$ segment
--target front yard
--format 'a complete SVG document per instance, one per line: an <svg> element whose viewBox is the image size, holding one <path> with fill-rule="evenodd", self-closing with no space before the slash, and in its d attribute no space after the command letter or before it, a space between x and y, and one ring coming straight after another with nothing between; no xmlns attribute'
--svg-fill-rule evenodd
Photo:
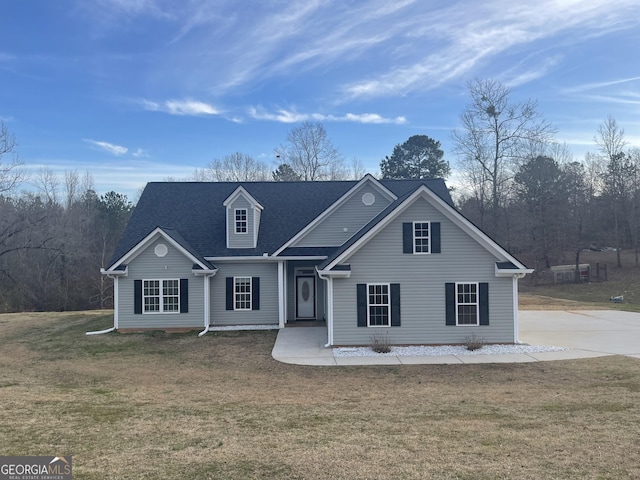
<svg viewBox="0 0 640 480"><path fill-rule="evenodd" d="M0 455L73 455L74 479L371 479L376 478L501 479L611 479L640 478L640 361L624 357L528 364L470 365L434 365L379 367L303 367L277 363L270 356L276 332L267 331L215 333L199 339L196 334L114 334L86 337L83 332L109 327L113 319L108 311L54 314L0 314Z"/></svg>

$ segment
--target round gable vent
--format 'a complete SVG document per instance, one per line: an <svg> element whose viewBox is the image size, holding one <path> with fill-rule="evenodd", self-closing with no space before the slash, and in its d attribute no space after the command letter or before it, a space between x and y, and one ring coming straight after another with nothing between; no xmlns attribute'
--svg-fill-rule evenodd
<svg viewBox="0 0 640 480"><path fill-rule="evenodd" d="M362 200L363 204L367 206L372 206L375 202L375 197L373 193L368 192L364 194L363 193Z"/></svg>
<svg viewBox="0 0 640 480"><path fill-rule="evenodd" d="M164 257L168 254L168 249L166 245L164 244L158 244L155 248L154 252L157 257Z"/></svg>

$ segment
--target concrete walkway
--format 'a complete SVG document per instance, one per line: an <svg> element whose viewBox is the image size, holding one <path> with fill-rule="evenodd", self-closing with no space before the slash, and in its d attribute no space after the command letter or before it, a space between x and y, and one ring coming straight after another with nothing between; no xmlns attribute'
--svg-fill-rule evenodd
<svg viewBox="0 0 640 480"><path fill-rule="evenodd" d="M510 363L545 361L595 357L620 354L640 359L640 313L609 311L583 311L519 311L520 325L520 341L532 345L544 345L570 348L563 351L521 354L445 356L413 356L334 357L332 349L323 347L327 340L327 333L325 327L286 328L279 331L272 353L273 358L284 363L303 365L380 365L425 364Z"/></svg>

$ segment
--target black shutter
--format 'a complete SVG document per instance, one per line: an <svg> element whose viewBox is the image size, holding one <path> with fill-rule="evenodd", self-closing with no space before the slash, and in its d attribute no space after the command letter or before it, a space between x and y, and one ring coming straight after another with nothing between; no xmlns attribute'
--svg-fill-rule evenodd
<svg viewBox="0 0 640 480"><path fill-rule="evenodd" d="M260 310L260 277L252 277L252 287L251 285L252 291L252 310Z"/></svg>
<svg viewBox="0 0 640 480"><path fill-rule="evenodd" d="M134 280L134 314L142 314L142 280Z"/></svg>
<svg viewBox="0 0 640 480"><path fill-rule="evenodd" d="M446 320L446 325L450 325L455 326L456 324L456 292L455 283L445 283L445 290Z"/></svg>
<svg viewBox="0 0 640 480"><path fill-rule="evenodd" d="M403 254L413 254L413 223L403 223Z"/></svg>
<svg viewBox="0 0 640 480"><path fill-rule="evenodd" d="M480 325L489 325L489 283L479 283L479 319Z"/></svg>
<svg viewBox="0 0 640 480"><path fill-rule="evenodd" d="M234 284L233 277L226 277L226 310L234 310Z"/></svg>
<svg viewBox="0 0 640 480"><path fill-rule="evenodd" d="M431 222L430 226L431 230L430 232L431 238L430 237L431 243L431 253L441 253L440 229L440 222Z"/></svg>
<svg viewBox="0 0 640 480"><path fill-rule="evenodd" d="M367 284L357 284L357 327L367 327Z"/></svg>
<svg viewBox="0 0 640 480"><path fill-rule="evenodd" d="M400 284L395 283L390 285L391 315L391 326L401 326L400 313Z"/></svg>
<svg viewBox="0 0 640 480"><path fill-rule="evenodd" d="M180 279L180 297L179 301L180 305L180 313L188 313L188 279Z"/></svg>

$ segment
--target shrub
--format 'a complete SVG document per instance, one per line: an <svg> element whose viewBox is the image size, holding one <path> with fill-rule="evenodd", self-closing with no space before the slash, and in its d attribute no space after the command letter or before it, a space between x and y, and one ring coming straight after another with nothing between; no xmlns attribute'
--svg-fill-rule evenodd
<svg viewBox="0 0 640 480"><path fill-rule="evenodd" d="M388 333L383 334L379 333L375 333L375 334L371 336L371 348L374 352L379 353L388 353L392 350L389 342Z"/></svg>
<svg viewBox="0 0 640 480"><path fill-rule="evenodd" d="M465 340L466 349L470 351L473 351L481 349L484 345L484 341L482 337L477 336L474 334L471 335L466 337Z"/></svg>

